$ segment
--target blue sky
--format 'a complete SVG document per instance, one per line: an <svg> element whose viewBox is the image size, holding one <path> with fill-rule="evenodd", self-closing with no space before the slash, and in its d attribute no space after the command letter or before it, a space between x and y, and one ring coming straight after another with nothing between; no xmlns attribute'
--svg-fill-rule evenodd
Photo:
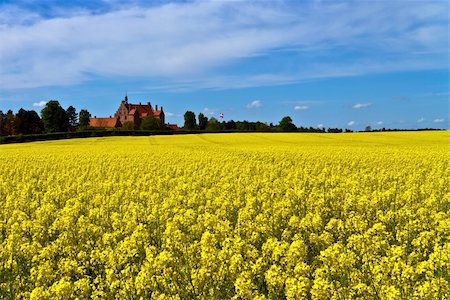
<svg viewBox="0 0 450 300"><path fill-rule="evenodd" d="M182 125L184 112L188 110L216 117L221 111L227 120L258 120L276 123L284 116L290 115L297 126L336 127L360 130L369 125L375 128L449 128L449 5L447 1L126 1L106 0L102 1L0 0L0 110L22 108L40 110L47 100L58 99L64 107L72 105L79 109L86 108L95 116L113 116L126 91L131 102L148 102L164 106L167 121Z"/></svg>

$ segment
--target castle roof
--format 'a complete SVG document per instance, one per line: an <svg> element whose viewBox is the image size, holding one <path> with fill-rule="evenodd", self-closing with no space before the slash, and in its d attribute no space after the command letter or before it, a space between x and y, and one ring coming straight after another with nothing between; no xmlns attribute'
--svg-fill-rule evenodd
<svg viewBox="0 0 450 300"><path fill-rule="evenodd" d="M180 129L177 124L169 124L166 126L173 130L178 130L176 131L180 130Z"/></svg>
<svg viewBox="0 0 450 300"><path fill-rule="evenodd" d="M111 128L115 128L118 122L118 119L116 118L90 118L90 126L94 127Z"/></svg>
<svg viewBox="0 0 450 300"><path fill-rule="evenodd" d="M146 103L148 104L126 104L129 112L129 114L134 114L136 110L138 113L140 119L149 115L154 115L154 111L150 103Z"/></svg>

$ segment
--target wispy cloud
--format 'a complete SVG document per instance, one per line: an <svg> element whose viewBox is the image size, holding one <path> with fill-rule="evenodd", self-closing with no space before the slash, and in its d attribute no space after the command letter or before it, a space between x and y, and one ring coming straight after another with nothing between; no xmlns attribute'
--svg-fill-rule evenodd
<svg viewBox="0 0 450 300"><path fill-rule="evenodd" d="M433 122L436 123L444 123L445 121L445 119L443 118L437 118L439 119L434 119Z"/></svg>
<svg viewBox="0 0 450 300"><path fill-rule="evenodd" d="M307 110L309 109L309 106L305 105L296 105L294 108L294 110L298 111Z"/></svg>
<svg viewBox="0 0 450 300"><path fill-rule="evenodd" d="M410 102L414 100L442 100L443 98L447 98L447 100L450 96L450 92L426 92L428 93L414 94L406 96L400 96L394 97L392 98L398 101Z"/></svg>
<svg viewBox="0 0 450 300"><path fill-rule="evenodd" d="M378 125L382 125L385 123L383 121L379 121L375 123Z"/></svg>
<svg viewBox="0 0 450 300"><path fill-rule="evenodd" d="M367 108L373 105L371 104L373 103L356 103L358 104L354 104L352 107L352 108L357 109L362 109Z"/></svg>
<svg viewBox="0 0 450 300"><path fill-rule="evenodd" d="M255 100L245 106L249 109L253 109L258 108L262 106L262 104L261 100Z"/></svg>
<svg viewBox="0 0 450 300"><path fill-rule="evenodd" d="M165 112L165 115L169 117L174 117L178 118L183 116L182 114L178 114L170 112Z"/></svg>
<svg viewBox="0 0 450 300"><path fill-rule="evenodd" d="M43 107L45 106L47 102L45 101L39 101L41 102L37 102L33 103L33 107Z"/></svg>
<svg viewBox="0 0 450 300"><path fill-rule="evenodd" d="M203 110L204 114L207 115L213 116L214 115L220 110L216 108L211 108L205 107Z"/></svg>
<svg viewBox="0 0 450 300"><path fill-rule="evenodd" d="M198 75L193 79L188 80L184 79L180 80L174 79L167 79L164 84L154 85L150 85L146 87L146 90L151 91L184 93L185 92L202 89L215 90L233 89L246 88L258 86L271 86L284 85L288 83L299 82L299 78L281 75L271 74L262 74L256 75L240 74L242 75L224 76L220 75L212 76L206 76Z"/></svg>
<svg viewBox="0 0 450 300"><path fill-rule="evenodd" d="M425 118L421 117L417 120L417 123L421 123L425 121Z"/></svg>
<svg viewBox="0 0 450 300"><path fill-rule="evenodd" d="M310 106L318 104L323 103L323 101L315 100L297 100L293 101L283 101L280 103L287 105L305 105Z"/></svg>
<svg viewBox="0 0 450 300"><path fill-rule="evenodd" d="M372 73L440 68L447 59L446 51L448 42L446 2L413 2L406 6L400 2L329 2L300 3L287 1L265 2L207 1L179 2L145 5L145 1L132 1L124 5L109 1L107 7L62 8L46 13L31 11L19 5L0 5L0 58L2 85L9 89L78 84L94 78L114 78L119 77L154 78L176 83L193 80L188 88L203 84L215 88L226 88L230 86L255 86L290 83L308 79L349 76ZM237 66L243 61L270 56L282 49L291 58L276 66L268 64L253 72L243 70L229 71L223 79L219 68L232 65ZM356 55L348 55L343 59L335 55L337 47ZM365 49L371 49L380 59L376 59ZM331 27L324 19L333 19Z"/></svg>
<svg viewBox="0 0 450 300"><path fill-rule="evenodd" d="M355 125L355 121L351 121L347 123L347 126L354 126Z"/></svg>
<svg viewBox="0 0 450 300"><path fill-rule="evenodd" d="M450 97L450 92L433 92L428 94L422 95L425 97L439 97L437 98L446 97L446 98Z"/></svg>
<svg viewBox="0 0 450 300"><path fill-rule="evenodd" d="M319 128L323 128L325 126L322 124L318 124L317 127Z"/></svg>

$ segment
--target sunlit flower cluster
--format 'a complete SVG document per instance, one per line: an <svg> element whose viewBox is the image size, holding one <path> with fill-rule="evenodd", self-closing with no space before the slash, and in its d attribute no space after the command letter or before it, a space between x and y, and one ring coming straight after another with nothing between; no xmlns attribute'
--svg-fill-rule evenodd
<svg viewBox="0 0 450 300"><path fill-rule="evenodd" d="M19 299L276 299L450 299L450 197L449 132L438 132L324 134L266 133L97 138L79 139L0 146L1 166L0 198L0 298Z"/></svg>

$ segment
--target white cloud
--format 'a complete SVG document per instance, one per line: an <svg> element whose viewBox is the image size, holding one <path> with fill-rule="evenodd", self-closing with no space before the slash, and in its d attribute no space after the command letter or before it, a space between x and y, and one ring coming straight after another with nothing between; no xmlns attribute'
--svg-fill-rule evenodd
<svg viewBox="0 0 450 300"><path fill-rule="evenodd" d="M367 108L373 105L371 104L373 103L356 103L358 104L354 104L352 107L355 109L360 109Z"/></svg>
<svg viewBox="0 0 450 300"><path fill-rule="evenodd" d="M355 125L355 121L351 121L347 123L347 126L351 126Z"/></svg>
<svg viewBox="0 0 450 300"><path fill-rule="evenodd" d="M319 128L323 128L325 126L322 124L318 124L317 127Z"/></svg>
<svg viewBox="0 0 450 300"><path fill-rule="evenodd" d="M302 110L306 110L309 109L309 106L305 105L298 105L294 107L294 110L298 111Z"/></svg>
<svg viewBox="0 0 450 300"><path fill-rule="evenodd" d="M206 107L203 110L204 114L210 115L212 116L218 112L218 109L214 108L210 108Z"/></svg>
<svg viewBox="0 0 450 300"><path fill-rule="evenodd" d="M39 101L41 102L37 102L33 103L33 107L43 107L45 106L47 102L45 101Z"/></svg>
<svg viewBox="0 0 450 300"><path fill-rule="evenodd" d="M179 118L177 117L182 117L182 114L177 114L170 112L165 112L165 115L169 117L175 117Z"/></svg>
<svg viewBox="0 0 450 300"><path fill-rule="evenodd" d="M417 120L417 123L421 123L425 121L425 118L421 117Z"/></svg>
<svg viewBox="0 0 450 300"><path fill-rule="evenodd" d="M0 5L0 58L2 86L11 89L19 88L77 84L98 76L103 77L131 76L142 78L163 78L169 82L177 83L187 79L202 82L206 81L208 86L225 88L230 84L248 86L292 83L304 79L346 76L391 71L440 68L447 57L447 23L446 4L438 2L426 3L414 2L405 7L401 2L328 3L324 2L306 3L293 7L293 2L266 2L198 1L142 6L133 1L127 5L118 5L113 0L111 10L94 13L85 9L52 12L52 18L46 19L37 13ZM218 67L227 66L255 56L265 57L278 50L295 52L302 51L306 59L289 68L272 68L264 74L227 74L223 79L216 72ZM342 44L352 49L370 49L380 54L389 53L389 61L382 55L367 64L367 55L340 62L333 54ZM285 70L301 66L304 71L291 73ZM334 64L321 62L322 55L326 55ZM322 20L333 19L333 27ZM441 54L427 55L431 50Z"/></svg>
<svg viewBox="0 0 450 300"><path fill-rule="evenodd" d="M437 118L439 119L434 119L433 122L436 123L444 123L445 121L445 119L443 118Z"/></svg>
<svg viewBox="0 0 450 300"><path fill-rule="evenodd" d="M385 123L383 121L379 121L375 124L379 125L383 125Z"/></svg>
<svg viewBox="0 0 450 300"><path fill-rule="evenodd" d="M262 102L259 100L255 100L245 106L248 107L246 108L251 109L258 108L262 106Z"/></svg>

